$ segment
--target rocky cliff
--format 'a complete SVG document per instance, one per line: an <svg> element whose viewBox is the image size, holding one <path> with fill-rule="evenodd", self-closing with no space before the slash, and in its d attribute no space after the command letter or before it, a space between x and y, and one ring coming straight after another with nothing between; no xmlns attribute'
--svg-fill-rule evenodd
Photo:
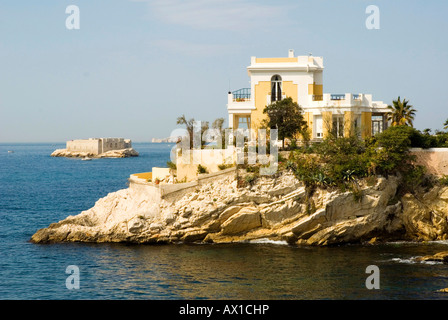
<svg viewBox="0 0 448 320"><path fill-rule="evenodd" d="M136 189L129 188L114 192L97 201L94 207L75 216L71 216L36 232L30 241L37 243L69 241L96 242L172 243L183 242L232 242L262 239L282 240L292 243L311 245L326 245L377 240L403 239L408 240L432 240L448 238L448 188L435 187L418 199L410 194L397 199L398 178L378 178L373 182L362 184L356 196L351 192L318 189L310 196L302 185L292 174L284 173L274 178L261 176L249 186L240 188L235 178L230 177L201 186L176 201L162 200L160 204L149 202L147 197Z"/></svg>
<svg viewBox="0 0 448 320"><path fill-rule="evenodd" d="M51 155L53 157L78 157L83 158L87 157L92 158L119 158L139 156L139 153L135 149L131 148L124 149L116 150L112 150L99 154L94 154L89 152L73 151L69 151L66 149L58 149L54 151Z"/></svg>

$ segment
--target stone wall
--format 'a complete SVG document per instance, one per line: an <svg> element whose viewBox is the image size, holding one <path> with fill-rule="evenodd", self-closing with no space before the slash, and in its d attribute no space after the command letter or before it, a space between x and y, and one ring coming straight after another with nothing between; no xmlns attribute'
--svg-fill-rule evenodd
<svg viewBox="0 0 448 320"><path fill-rule="evenodd" d="M83 152L90 153L96 155L103 152L101 150L100 140L98 139L82 139L80 140L73 140L67 141L66 145L66 149L67 151L76 152Z"/></svg>
<svg viewBox="0 0 448 320"><path fill-rule="evenodd" d="M152 182L149 182L140 176L143 174L134 174L129 177L129 189L138 190L147 195L149 200L155 203L160 203L161 199L173 202L182 197L186 194L195 190L198 186L225 178L236 174L236 167L232 167L221 171L208 174L202 174L198 175L196 180L184 183L169 184L165 183L156 184Z"/></svg>
<svg viewBox="0 0 448 320"><path fill-rule="evenodd" d="M126 141L122 138L101 138L100 141L102 152L103 153L112 150L116 150L125 149L126 145L130 145L130 141L127 143L124 142Z"/></svg>
<svg viewBox="0 0 448 320"><path fill-rule="evenodd" d="M416 163L426 167L428 173L438 176L448 175L448 148L430 148L430 149L413 148L410 153L416 156Z"/></svg>
<svg viewBox="0 0 448 320"><path fill-rule="evenodd" d="M169 168L166 168L152 167L152 180L155 181L156 179L163 180L166 182L166 180L168 180L171 174L171 173Z"/></svg>
<svg viewBox="0 0 448 320"><path fill-rule="evenodd" d="M109 151L114 150L120 150L133 147L132 146L131 140L127 139L119 138L91 138L87 139L83 139L73 140L67 141L66 146L66 150L72 152L85 152L90 153L96 155Z"/></svg>
<svg viewBox="0 0 448 320"><path fill-rule="evenodd" d="M198 173L198 165L205 167L208 173L220 172L221 171L218 166L222 164L232 164L236 162L234 148L230 148L228 149L203 149L198 152L197 150L193 150L193 154L188 150L185 154L181 154L180 149L177 152L176 166L177 168L177 179L182 180L186 178L186 181L191 181L197 179Z"/></svg>
<svg viewBox="0 0 448 320"><path fill-rule="evenodd" d="M160 204L162 197L162 192L160 188L156 184L146 182L145 180L136 178L132 179L132 175L129 181L129 189L136 192L132 194L138 194L141 198L150 203Z"/></svg>

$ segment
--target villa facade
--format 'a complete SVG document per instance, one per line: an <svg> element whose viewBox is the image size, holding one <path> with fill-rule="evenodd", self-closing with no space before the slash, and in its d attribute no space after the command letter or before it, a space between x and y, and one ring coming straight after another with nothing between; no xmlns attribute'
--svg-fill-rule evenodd
<svg viewBox="0 0 448 320"><path fill-rule="evenodd" d="M387 105L381 101L373 101L371 94L356 93L335 94L323 93L323 58L311 56L294 56L294 50L289 50L288 57L270 58L263 58L251 57L251 62L247 69L250 80L250 88L244 88L228 93L228 104L227 104L229 128L255 129L260 128L262 122L266 117L262 110L268 105L279 100L290 97L301 106L304 111L304 117L307 122L311 139L317 141L323 139L331 132L337 136L345 136L356 134L363 138L374 135L386 129L388 124L386 114L388 110Z"/></svg>

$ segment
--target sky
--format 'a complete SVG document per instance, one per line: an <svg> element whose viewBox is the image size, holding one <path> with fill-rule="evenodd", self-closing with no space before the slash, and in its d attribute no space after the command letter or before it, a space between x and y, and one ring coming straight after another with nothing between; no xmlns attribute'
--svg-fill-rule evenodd
<svg viewBox="0 0 448 320"><path fill-rule="evenodd" d="M250 57L286 57L289 49L294 49L296 55L311 54L324 58L324 93L371 93L374 99L390 104L399 96L406 98L417 111L414 126L418 129L441 129L448 116L447 82L448 66L448 1L376 0L255 1L248 0L1 0L0 5L0 142L56 142L93 137L125 137L139 143L166 137L177 127L176 120L181 115L203 121L224 117L227 121L227 92L250 86L246 68L250 63ZM367 29L366 20L371 15L365 11L370 4L379 8L379 29ZM65 8L75 4L79 9L79 29L67 29L66 22L70 15Z"/></svg>

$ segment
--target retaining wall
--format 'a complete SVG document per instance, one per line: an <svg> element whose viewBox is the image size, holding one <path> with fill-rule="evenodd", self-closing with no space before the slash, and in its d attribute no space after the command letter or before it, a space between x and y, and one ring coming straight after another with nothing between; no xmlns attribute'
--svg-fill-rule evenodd
<svg viewBox="0 0 448 320"><path fill-rule="evenodd" d="M156 203L160 203L162 199L173 202L179 199L189 192L193 192L198 186L228 177L236 175L236 167L232 167L221 171L208 174L202 174L198 175L196 180L184 183L168 184L164 183L156 184L141 178L141 174L134 174L129 177L129 188L145 194L148 198L149 201Z"/></svg>
<svg viewBox="0 0 448 320"><path fill-rule="evenodd" d="M416 163L426 167L428 173L438 176L448 175L448 148L434 148L426 149L416 148L412 148L410 153L416 156Z"/></svg>

